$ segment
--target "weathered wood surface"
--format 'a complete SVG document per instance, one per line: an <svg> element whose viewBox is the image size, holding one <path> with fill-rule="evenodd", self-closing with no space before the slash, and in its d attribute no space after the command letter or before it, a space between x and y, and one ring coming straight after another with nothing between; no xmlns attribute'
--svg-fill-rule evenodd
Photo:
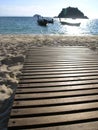
<svg viewBox="0 0 98 130"><path fill-rule="evenodd" d="M27 55L22 72L23 72L21 76L19 86L16 91L15 99L13 105L8 125L8 130L98 130L98 54L93 51L89 49L84 47L80 47L76 46L76 47L53 48L47 47L35 47L27 51Z"/></svg>

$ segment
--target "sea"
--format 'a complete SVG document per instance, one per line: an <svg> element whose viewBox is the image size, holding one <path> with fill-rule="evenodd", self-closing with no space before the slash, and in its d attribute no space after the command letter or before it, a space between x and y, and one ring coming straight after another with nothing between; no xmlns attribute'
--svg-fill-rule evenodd
<svg viewBox="0 0 98 130"><path fill-rule="evenodd" d="M50 34L67 35L76 35L74 36L83 35L98 35L98 19L78 19L74 20L70 19L63 19L63 21L71 22L75 21L73 22L81 22L80 26L79 27L75 26L61 25L61 24L58 18L54 18L54 22L53 24L49 23L46 27L42 26L39 26L37 23L37 19L33 17L0 17L0 34Z"/></svg>

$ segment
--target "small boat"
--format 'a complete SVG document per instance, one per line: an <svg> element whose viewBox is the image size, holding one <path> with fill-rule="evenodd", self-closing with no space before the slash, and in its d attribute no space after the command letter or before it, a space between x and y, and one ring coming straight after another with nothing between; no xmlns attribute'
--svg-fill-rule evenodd
<svg viewBox="0 0 98 130"><path fill-rule="evenodd" d="M78 9L79 8L71 7L66 7L68 8L63 8L59 14L58 17L60 21L61 24L63 25L76 26L80 26L81 23L79 22L77 23L73 22L71 23L67 21L61 21L62 17L64 19L75 19L73 20L78 19L88 19L88 17L84 15L85 14Z"/></svg>
<svg viewBox="0 0 98 130"><path fill-rule="evenodd" d="M52 18L47 18L40 16L39 15L37 21L38 25L43 26L45 26L49 23L53 24L54 22Z"/></svg>
<svg viewBox="0 0 98 130"><path fill-rule="evenodd" d="M46 19L39 19L37 20L38 24L38 25L42 26L46 26L48 22L47 21Z"/></svg>
<svg viewBox="0 0 98 130"><path fill-rule="evenodd" d="M67 25L72 26L80 26L81 23L75 23L63 22L59 22L63 25Z"/></svg>

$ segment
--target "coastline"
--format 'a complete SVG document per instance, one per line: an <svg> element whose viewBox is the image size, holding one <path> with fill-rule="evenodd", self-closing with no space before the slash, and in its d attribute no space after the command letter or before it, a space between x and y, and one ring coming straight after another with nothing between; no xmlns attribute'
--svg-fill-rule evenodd
<svg viewBox="0 0 98 130"><path fill-rule="evenodd" d="M23 44L29 44L29 46L42 46L40 47L47 46L59 46L57 47L62 46L84 46L91 47L95 46L93 47L98 47L98 35L94 35L78 36L74 36L58 35L47 35L39 34L41 35L31 34L0 34L0 45L1 43L6 44L8 44L13 43L13 44L17 43L18 44L22 43Z"/></svg>
<svg viewBox="0 0 98 130"><path fill-rule="evenodd" d="M4 35L0 34L0 74L0 114L0 119L3 119L1 120L0 121L0 129L5 130L9 116L13 99L13 97L15 93L15 91L18 85L19 80L19 76L21 73L21 69L23 68L23 64L26 56L26 50L33 47L46 47L44 46L53 47L57 47L76 46L85 46L91 49L97 53L98 51L98 35L94 36L74 36L56 35L29 35L25 34L17 35L7 35L9 34Z"/></svg>

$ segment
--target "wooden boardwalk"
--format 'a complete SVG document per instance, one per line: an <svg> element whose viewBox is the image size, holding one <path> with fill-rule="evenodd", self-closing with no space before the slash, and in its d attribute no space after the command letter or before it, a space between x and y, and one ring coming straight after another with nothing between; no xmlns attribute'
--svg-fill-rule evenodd
<svg viewBox="0 0 98 130"><path fill-rule="evenodd" d="M93 51L85 47L81 47L75 46L77 47L52 48L46 47L40 48L42 47L37 47L30 49L27 53L27 57L24 64L23 73L20 80L19 86L16 91L15 99L13 105L8 125L8 130L98 130L98 55Z"/></svg>

